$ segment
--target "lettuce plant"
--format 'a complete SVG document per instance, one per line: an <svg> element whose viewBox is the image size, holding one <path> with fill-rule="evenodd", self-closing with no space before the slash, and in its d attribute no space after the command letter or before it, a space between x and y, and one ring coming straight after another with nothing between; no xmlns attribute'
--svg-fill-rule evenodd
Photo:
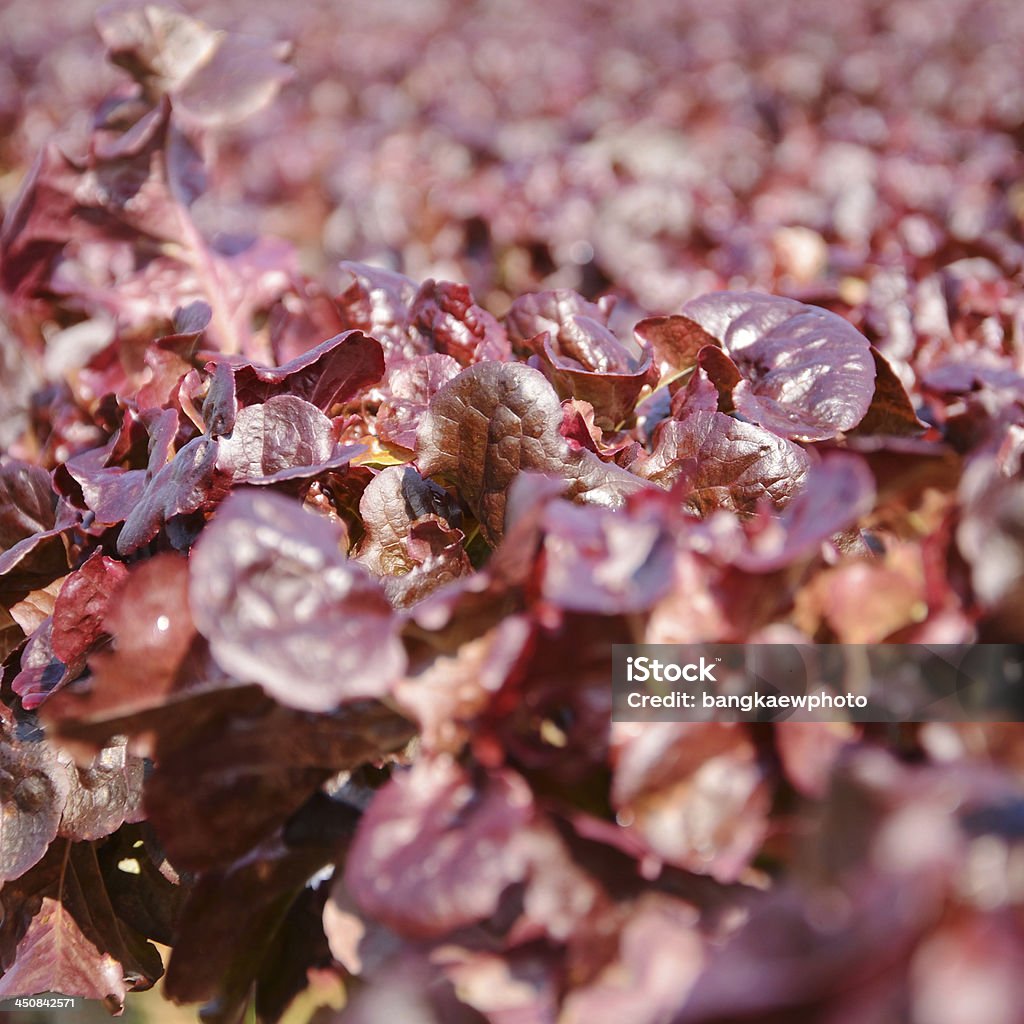
<svg viewBox="0 0 1024 1024"><path fill-rule="evenodd" d="M1024 417L1019 286L987 284L962 265L944 272L940 331L900 348L895 309L743 289L709 291L670 311L637 307L642 290L624 282L625 302L557 286L513 296L498 316L465 285L347 261L341 282L304 272L287 242L207 231L199 209L219 133L264 110L291 75L282 47L211 29L182 13L150 5L106 10L97 23L111 61L127 74L80 137L46 143L2 222L0 429L0 998L57 990L122 1008L127 994L162 981L169 999L206 1005L203 1019L276 1021L306 986L345 985L344 1024L395 1018L436 1022L697 1022L891 1019L906 1009L937 1021L947 973L967 955L1009 1008L1022 1006L1020 874L1007 851L1021 838L1020 729L1012 725L885 728L836 724L611 724L611 644L633 642L944 643L1018 639L1024 595L1021 458Z"/></svg>

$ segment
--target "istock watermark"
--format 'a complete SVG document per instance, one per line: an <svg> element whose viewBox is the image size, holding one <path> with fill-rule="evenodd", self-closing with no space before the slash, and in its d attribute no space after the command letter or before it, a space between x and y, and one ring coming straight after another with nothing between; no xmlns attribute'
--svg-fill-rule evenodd
<svg viewBox="0 0 1024 1024"><path fill-rule="evenodd" d="M683 665L673 662L664 663L655 658L629 656L626 660L627 680L630 682L645 683L649 681L660 682L676 682L683 680L690 682L715 682L714 673L715 664L701 657L698 663L691 663Z"/></svg>
<svg viewBox="0 0 1024 1024"><path fill-rule="evenodd" d="M1024 721L1024 644L929 645L698 644L692 645L613 645L613 720L620 721L852 721L860 722L937 721Z"/></svg>

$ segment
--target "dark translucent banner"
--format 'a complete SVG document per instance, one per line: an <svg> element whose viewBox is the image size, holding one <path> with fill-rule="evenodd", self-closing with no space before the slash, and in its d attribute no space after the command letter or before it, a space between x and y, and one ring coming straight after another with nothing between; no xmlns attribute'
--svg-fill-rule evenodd
<svg viewBox="0 0 1024 1024"><path fill-rule="evenodd" d="M1024 644L934 645L886 645L697 644L691 645L613 645L613 721L784 721L921 722L930 721L1024 721Z"/></svg>

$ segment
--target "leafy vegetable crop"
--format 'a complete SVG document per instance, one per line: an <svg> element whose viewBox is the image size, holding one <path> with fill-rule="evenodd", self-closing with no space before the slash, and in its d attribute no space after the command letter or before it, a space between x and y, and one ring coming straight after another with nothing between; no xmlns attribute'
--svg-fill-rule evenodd
<svg viewBox="0 0 1024 1024"><path fill-rule="evenodd" d="M171 1000L204 1004L208 1021L278 1020L299 992L345 985L344 1024L400 1020L459 1024L964 1020L962 992L986 992L970 1012L978 1024L1018 1021L1024 995L1022 728L1016 725L610 724L611 644L621 642L1016 642L1024 608L1024 320L1019 158L999 123L950 211L906 210L895 157L878 172L877 224L860 224L856 187L838 188L812 222L730 242L712 228L744 188L742 168L690 183L708 244L704 269L682 254L684 302L649 302L670 288L660 242L615 246L616 230L651 204L645 167L563 163L598 190L597 262L573 284L507 272L479 303L468 285L356 262L308 275L288 242L212 229L207 175L243 171L222 130L262 117L292 76L284 47L213 29L175 10L146 5L104 9L97 23L110 60L125 72L82 136L49 139L6 210L0 237L0 657L0 998L51 990L105 1001L112 1011L160 978ZM791 66L759 113L780 142L799 136L799 66ZM550 197L535 182L501 198L538 232L574 193L564 180ZM474 216L497 247L510 215L485 188ZM822 179L857 158L804 140ZM790 190L762 182L766 204L832 189L813 180ZM876 259L897 235L917 255L899 268ZM986 230L940 232L941 214Z"/></svg>

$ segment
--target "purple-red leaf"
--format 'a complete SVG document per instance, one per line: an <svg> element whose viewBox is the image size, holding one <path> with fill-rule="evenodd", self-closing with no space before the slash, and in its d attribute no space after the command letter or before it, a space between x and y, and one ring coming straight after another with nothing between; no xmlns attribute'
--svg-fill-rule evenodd
<svg viewBox="0 0 1024 1024"><path fill-rule="evenodd" d="M634 330L635 335L653 348L655 363L660 371L662 379L668 381L693 369L696 363L698 354L702 348L709 345L719 346L720 342L693 320L685 316L674 315L647 318L636 324Z"/></svg>
<svg viewBox="0 0 1024 1024"><path fill-rule="evenodd" d="M15 460L0 465L0 551L9 549L19 542L35 534L54 528L57 497L50 483L50 475L43 468Z"/></svg>
<svg viewBox="0 0 1024 1024"><path fill-rule="evenodd" d="M674 543L665 523L661 521L657 508L630 514L555 501L548 505L544 519L543 574L541 584L543 596L554 604L565 609L610 615L636 612L649 607L668 590L671 584Z"/></svg>
<svg viewBox="0 0 1024 1024"><path fill-rule="evenodd" d="M742 379L739 369L726 353L715 345L706 345L697 353L695 370L685 386L673 395L671 406L672 415L678 419L683 419L691 413L701 411L734 413L733 390Z"/></svg>
<svg viewBox="0 0 1024 1024"><path fill-rule="evenodd" d="M420 288L409 310L410 321L431 341L435 350L453 357L464 366L484 360L505 360L511 353L505 330L491 314L474 303L470 291L465 285L427 280Z"/></svg>
<svg viewBox="0 0 1024 1024"><path fill-rule="evenodd" d="M378 412L376 419L378 434L384 442L415 451L418 425L435 393L461 371L459 363L448 354L432 353L402 362L389 372L384 389L387 395Z"/></svg>
<svg viewBox="0 0 1024 1024"><path fill-rule="evenodd" d="M357 558L376 576L382 579L385 590L395 607L405 607L421 599L437 588L472 571L464 549L462 531L450 524L461 519L461 513L446 491L430 481L423 480L411 467L392 466L382 471L366 488L359 504L365 532Z"/></svg>
<svg viewBox="0 0 1024 1024"><path fill-rule="evenodd" d="M615 767L611 802L657 857L692 871L713 875L719 881L733 881L754 857L767 832L770 789L754 745L741 726L717 723L649 723L616 726L613 732L613 759Z"/></svg>
<svg viewBox="0 0 1024 1024"><path fill-rule="evenodd" d="M116 831L126 820L138 820L142 787L143 765L141 759L127 753L124 738L102 748L91 762L76 766L69 754L46 739L40 731L19 740L12 730L0 724L0 793L4 809L0 819L0 882L17 878L43 857L49 845L57 835L77 841L100 839Z"/></svg>
<svg viewBox="0 0 1024 1024"><path fill-rule="evenodd" d="M44 588L66 573L68 568L67 549L63 529L52 529L26 538L0 554L0 601L6 605L12 605L32 591Z"/></svg>
<svg viewBox="0 0 1024 1024"><path fill-rule="evenodd" d="M472 566L464 546L464 535L460 529L451 527L447 521L439 516L427 515L410 524L405 546L413 566L407 574L384 578L382 582L388 598L396 608L407 608L430 595L434 590L472 573Z"/></svg>
<svg viewBox="0 0 1024 1024"><path fill-rule="evenodd" d="M457 509L444 489L420 476L411 466L392 466L385 469L372 480L363 493L359 509L365 532L359 555L360 560L376 576L405 574L416 564L408 548L409 531L414 522L426 516L452 517Z"/></svg>
<svg viewBox="0 0 1024 1024"><path fill-rule="evenodd" d="M4 258L4 287L12 294L29 295L45 284L68 238L108 247L120 239L137 236L140 241L190 244L182 213L201 189L197 152L171 120L169 105L161 103L138 120L132 127L119 136L94 135L85 153L69 153L57 142L48 143L5 220L0 245Z"/></svg>
<svg viewBox="0 0 1024 1024"><path fill-rule="evenodd" d="M530 637L531 627L525 616L508 616L479 636L466 641L450 654L439 654L428 664L409 672L396 688L396 697L400 704L411 711L419 723L421 741L426 751L458 754L470 733L470 726L484 711L506 681L521 657Z"/></svg>
<svg viewBox="0 0 1024 1024"><path fill-rule="evenodd" d="M230 713L206 713L199 701L179 729L161 728L154 749L156 766L146 783L145 812L176 867L191 870L205 870L232 862L263 841L295 814L329 777L390 754L404 746L414 733L408 720L376 701L351 702L332 714L300 712L262 698L258 703L236 693L236 700L223 703ZM191 794L187 803L181 800L182 791Z"/></svg>
<svg viewBox="0 0 1024 1024"><path fill-rule="evenodd" d="M234 374L231 366L226 360L218 360L210 374L207 393L204 399L201 414L205 432L214 437L230 434L233 428L237 414L237 405Z"/></svg>
<svg viewBox="0 0 1024 1024"><path fill-rule="evenodd" d="M55 480L68 500L93 512L100 522L111 524L122 522L130 515L137 505L147 481L146 467L153 454L162 461L154 461L154 472L165 460L177 426L177 418L172 410L166 410L146 428L141 417L127 409L121 425L104 446L86 450L68 459L55 475Z"/></svg>
<svg viewBox="0 0 1024 1024"><path fill-rule="evenodd" d="M523 878L529 865L517 836L533 818L532 794L522 779L509 771L495 773L477 782L448 756L421 758L409 771L395 776L374 800L364 816L346 862L344 882L362 909L394 930L409 937L433 937L485 919L495 912L504 889Z"/></svg>
<svg viewBox="0 0 1024 1024"><path fill-rule="evenodd" d="M326 341L279 367L268 367L245 363L235 368L235 384L238 403L243 406L264 402L273 395L290 395L304 400L328 413L333 405L346 403L381 378L384 372L384 357L380 343L358 331L348 331Z"/></svg>
<svg viewBox="0 0 1024 1024"><path fill-rule="evenodd" d="M142 818L141 804L144 769L143 759L127 752L125 739L121 737L101 749L92 762L86 765L67 765L71 783L67 800L64 806L58 834L76 841L89 841L103 838L113 833L125 822L135 822Z"/></svg>
<svg viewBox="0 0 1024 1024"><path fill-rule="evenodd" d="M96 551L81 567L66 578L54 605L52 646L54 654L67 664L73 664L88 654L104 634L104 621L111 603L128 576L128 570L125 565Z"/></svg>
<svg viewBox="0 0 1024 1024"><path fill-rule="evenodd" d="M588 316L572 315L556 335L546 332L533 342L543 362L545 371L562 397L569 397L588 402L593 406L600 426L614 430L632 419L636 399L644 387L656 381L657 371L653 369L653 350L647 342L630 346L618 340L603 323Z"/></svg>
<svg viewBox="0 0 1024 1024"><path fill-rule="evenodd" d="M697 913L690 905L650 893L633 907L617 938L617 956L586 984L567 993L560 1024L615 1024L625 1021L649 1023L672 1020L683 1005L703 967L705 959L704 941L697 927Z"/></svg>
<svg viewBox="0 0 1024 1024"><path fill-rule="evenodd" d="M46 701L50 695L65 685L81 671L84 664L80 661L72 665L67 665L55 655L52 647L53 631L53 616L46 618L31 634L21 653L20 670L11 682L11 688L18 696L24 709L33 710Z"/></svg>
<svg viewBox="0 0 1024 1024"><path fill-rule="evenodd" d="M234 483L271 483L299 477L308 478L330 469L344 465L360 448L338 446L334 441L332 423L316 406L292 395L276 395L261 404L247 406L238 412L231 436L221 439L217 461L218 469L229 475Z"/></svg>
<svg viewBox="0 0 1024 1024"><path fill-rule="evenodd" d="M353 277L353 281L338 299L340 315L347 329L362 331L380 340L388 357L389 365L397 365L403 361L430 352L429 346L412 327L410 309L418 290L415 282L401 274L365 264L344 261L340 267Z"/></svg>
<svg viewBox="0 0 1024 1024"><path fill-rule="evenodd" d="M3 912L0 942L4 972L0 977L0 995L6 998L51 993L102 1001L113 1015L121 1012L127 991L149 989L163 972L158 951L119 917L107 891L93 844L58 841L52 846L44 862L0 892L0 908Z"/></svg>
<svg viewBox="0 0 1024 1024"><path fill-rule="evenodd" d="M697 412L681 421L671 420L661 426L655 451L635 468L638 473L664 487L682 486L686 504L702 515L719 508L744 513L752 513L762 497L778 507L786 504L803 486L809 465L807 454L796 445L756 425L742 422L720 413Z"/></svg>
<svg viewBox="0 0 1024 1024"><path fill-rule="evenodd" d="M177 1001L190 1003L210 1000L233 1020L241 1014L253 983L288 909L309 878L321 868L332 852L321 846L293 848L274 838L228 866L205 872L197 882L181 914L175 944L164 985L168 996Z"/></svg>
<svg viewBox="0 0 1024 1024"><path fill-rule="evenodd" d="M191 560L190 601L197 628L209 640L214 657L224 670L242 680L259 684L280 703L302 710L328 711L353 698L384 695L405 664L392 607L362 566L345 558L338 548L339 532L327 521L303 510L299 504L273 493L235 493L223 505L196 545Z"/></svg>
<svg viewBox="0 0 1024 1024"><path fill-rule="evenodd" d="M172 517L197 511L209 511L227 490L227 479L217 466L219 441L204 436L193 439L174 455L145 486L136 505L126 519L117 541L118 553L128 555L152 539Z"/></svg>
<svg viewBox="0 0 1024 1024"><path fill-rule="evenodd" d="M2 808L0 815L0 883L17 878L43 857L51 841L55 838L71 785L69 776L64 766L57 763L53 749L43 741L20 741L0 722L0 801Z"/></svg>
<svg viewBox="0 0 1024 1024"><path fill-rule="evenodd" d="M836 314L792 300L750 292L721 292L690 301L683 313L719 342L738 367L743 379L732 391L737 412L783 437L805 440L824 440L855 427L865 416L874 394L875 368L868 341L855 328Z"/></svg>
<svg viewBox="0 0 1024 1024"><path fill-rule="evenodd" d="M871 352L876 368L875 389L869 410L854 431L859 435L917 436L927 429L927 425L918 418L904 386L888 361L875 347L871 345Z"/></svg>
<svg viewBox="0 0 1024 1024"><path fill-rule="evenodd" d="M103 7L97 18L97 26L112 62L123 67L152 94L167 93L174 98L175 106L203 125L214 127L240 122L270 103L281 86L294 74L282 61L288 48L250 37L217 31L181 12L154 4L118 5Z"/></svg>
<svg viewBox="0 0 1024 1024"><path fill-rule="evenodd" d="M606 325L615 300L603 298L600 303L591 303L576 292L568 288L521 295L514 300L505 318L510 338L518 345L525 346L539 335L546 332L560 342L564 331L571 332L575 316L582 316L601 325ZM565 340L571 345L571 339L566 336Z"/></svg>
<svg viewBox="0 0 1024 1024"><path fill-rule="evenodd" d="M809 467L804 487L784 510L779 520L768 525L752 539L750 545L736 559L736 564L749 571L773 571L811 553L829 538L857 522L871 511L876 497L874 479L865 462L854 454L834 452Z"/></svg>
<svg viewBox="0 0 1024 1024"><path fill-rule="evenodd" d="M566 497L614 508L622 506L627 495L644 488L643 482L614 465L604 463L592 452L572 447L559 431L562 414L559 398L540 372L518 364L483 363L465 370L435 395L420 426L418 437L418 459L421 472L451 477L481 524L485 536L493 544L502 538L508 488L521 471L548 473L564 481Z"/></svg>
<svg viewBox="0 0 1024 1024"><path fill-rule="evenodd" d="M113 649L100 651L90 658L91 679L86 683L65 690L47 701L43 716L55 725L59 733L89 740L96 746L117 733L134 731L129 725L138 714L161 708L180 690L196 683L179 675L197 636L188 605L188 569L186 559L170 554L160 554L135 568L121 585L104 618L102 630L113 638Z"/></svg>

